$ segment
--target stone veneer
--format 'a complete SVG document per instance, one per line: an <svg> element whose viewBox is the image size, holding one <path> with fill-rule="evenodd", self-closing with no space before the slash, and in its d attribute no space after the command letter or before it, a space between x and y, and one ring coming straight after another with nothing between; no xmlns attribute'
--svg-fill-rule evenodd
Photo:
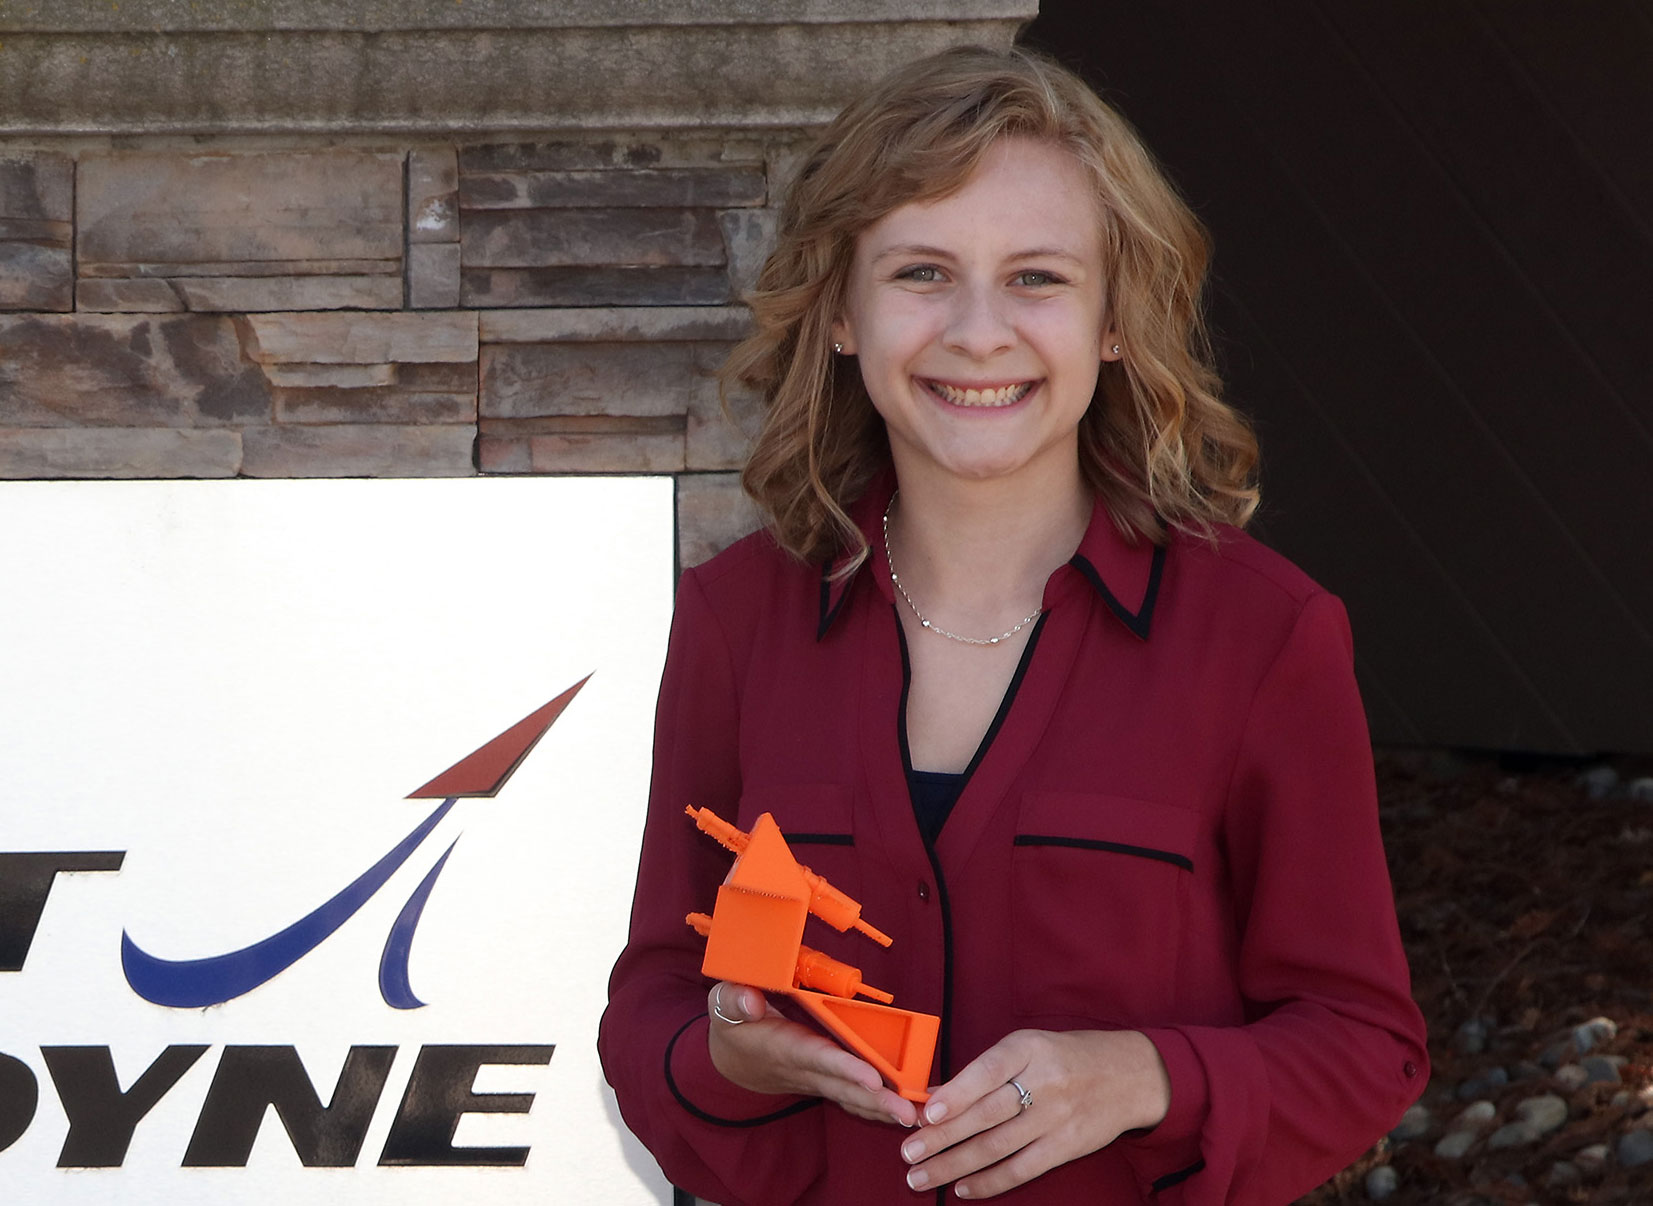
<svg viewBox="0 0 1653 1206"><path fill-rule="evenodd" d="M749 322L741 301L774 234L776 197L813 128L860 86L895 63L958 41L1006 44L1036 6L1025 0L928 0L896 18L870 0L645 0L548 6L520 0L325 4L308 0L207 7L168 1L0 3L0 478L444 476L655 472L677 477L681 563L703 560L753 523L736 478L755 409L748 397L721 408L715 370ZM500 90L526 45L536 48L531 86ZM88 59L107 68L94 85L82 79Z"/></svg>

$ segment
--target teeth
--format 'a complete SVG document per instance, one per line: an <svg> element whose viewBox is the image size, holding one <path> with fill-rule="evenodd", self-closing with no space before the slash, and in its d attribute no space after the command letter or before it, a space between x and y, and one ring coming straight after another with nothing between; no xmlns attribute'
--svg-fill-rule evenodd
<svg viewBox="0 0 1653 1206"><path fill-rule="evenodd" d="M996 389L981 390L975 389L962 389L940 382L933 381L928 383L935 392L952 405L971 407L1003 407L1011 405L1020 400L1032 388L1033 382L1025 382Z"/></svg>

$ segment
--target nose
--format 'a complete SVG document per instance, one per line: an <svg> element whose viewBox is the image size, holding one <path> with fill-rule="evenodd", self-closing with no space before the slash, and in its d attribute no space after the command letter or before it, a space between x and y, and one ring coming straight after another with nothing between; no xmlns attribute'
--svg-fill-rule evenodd
<svg viewBox="0 0 1653 1206"><path fill-rule="evenodd" d="M949 349L977 361L984 361L1014 345L1016 338L1015 330L1004 307L1007 300L998 295L998 291L989 286L960 289L955 294L943 342Z"/></svg>

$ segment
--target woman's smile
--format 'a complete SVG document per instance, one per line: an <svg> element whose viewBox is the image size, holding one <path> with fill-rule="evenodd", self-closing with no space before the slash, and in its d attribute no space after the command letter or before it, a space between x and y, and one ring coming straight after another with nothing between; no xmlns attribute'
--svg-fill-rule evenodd
<svg viewBox="0 0 1653 1206"><path fill-rule="evenodd" d="M958 407L1003 409L1022 401L1039 383L1035 380L1003 385L958 385L941 381L920 379L920 384L947 405Z"/></svg>

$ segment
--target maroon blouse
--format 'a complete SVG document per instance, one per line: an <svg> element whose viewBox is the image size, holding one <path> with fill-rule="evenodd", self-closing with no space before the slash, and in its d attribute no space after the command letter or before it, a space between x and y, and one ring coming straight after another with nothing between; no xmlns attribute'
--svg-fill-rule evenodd
<svg viewBox="0 0 1653 1206"><path fill-rule="evenodd" d="M818 1100L761 1096L725 1082L709 1061L701 943L682 918L711 906L730 857L682 816L685 804L708 805L745 829L765 810L774 814L800 858L864 905L864 917L896 940L889 950L812 921L805 941L858 967L902 1007L942 1015L936 1084L1014 1029L1142 1029L1155 1043L1171 1075L1171 1111L1160 1125L1054 1170L997 1200L1012 1204L1147 1201L1196 1204L1289 1202L1347 1165L1390 1127L1428 1082L1422 1017L1412 1001L1377 820L1370 751L1343 606L1291 565L1237 531L1222 529L1216 546L1178 534L1163 548L1125 542L1099 504L1076 556L1052 575L1018 671L933 848L922 841L909 798L904 718L908 658L877 530L888 485L856 508L874 551L861 570L837 582L790 559L759 533L682 577L657 716L654 775L629 941L614 970L598 1047L625 1119L677 1185L724 1206L819 1203L911 1206L897 1126L865 1122Z"/></svg>

